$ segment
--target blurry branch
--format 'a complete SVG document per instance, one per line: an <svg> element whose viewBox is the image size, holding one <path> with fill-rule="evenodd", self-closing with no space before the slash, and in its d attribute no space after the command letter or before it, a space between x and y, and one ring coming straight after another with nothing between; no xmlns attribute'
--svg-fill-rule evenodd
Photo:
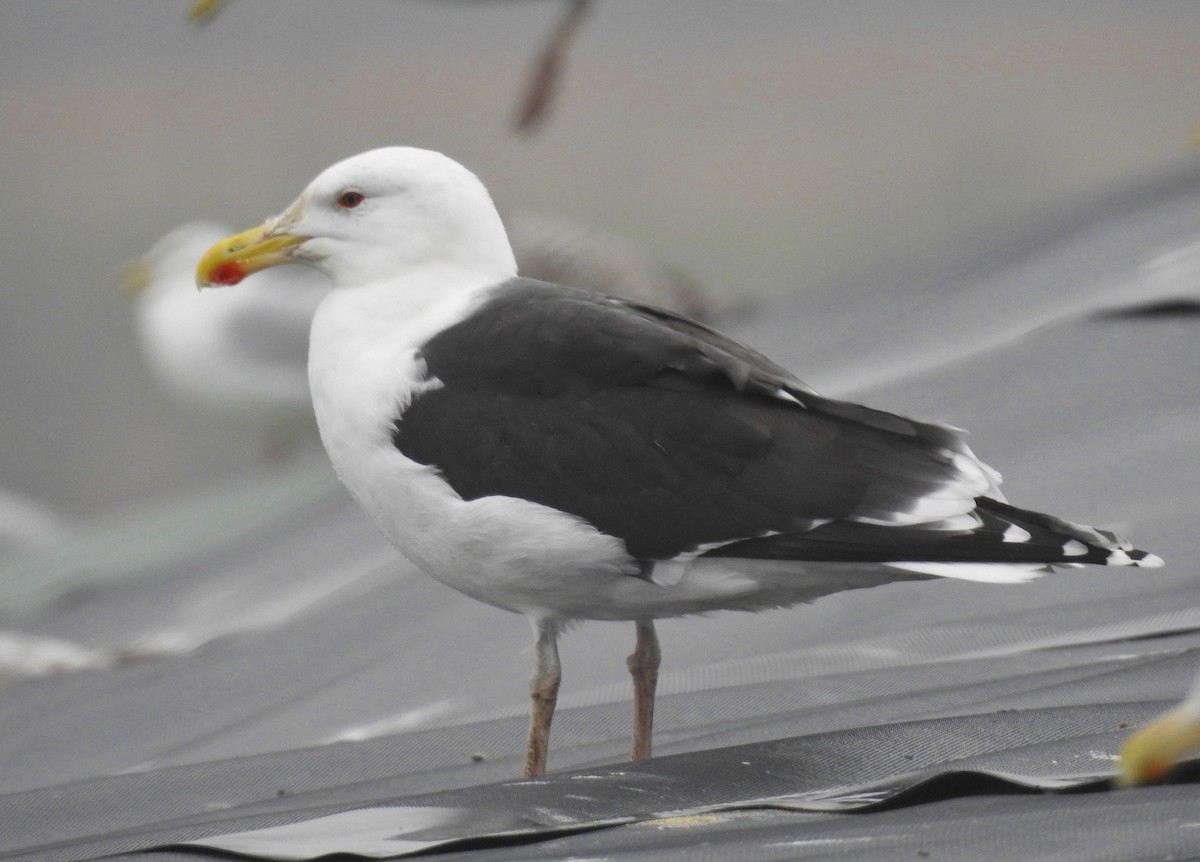
<svg viewBox="0 0 1200 862"><path fill-rule="evenodd" d="M567 49L590 4L590 0L569 0L566 12L548 40L529 77L529 82L515 124L517 132L532 133L544 120L560 79Z"/></svg>
<svg viewBox="0 0 1200 862"><path fill-rule="evenodd" d="M560 81L567 51L592 0L567 0L565 13L548 38L528 77L528 83L513 125L519 133L532 133L540 126L548 114ZM189 20L197 26L210 22L225 4L226 0L192 0L188 15Z"/></svg>

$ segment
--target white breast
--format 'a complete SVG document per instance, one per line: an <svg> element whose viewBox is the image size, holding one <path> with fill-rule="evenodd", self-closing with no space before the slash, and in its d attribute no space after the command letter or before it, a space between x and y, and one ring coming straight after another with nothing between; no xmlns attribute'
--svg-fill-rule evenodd
<svg viewBox="0 0 1200 862"><path fill-rule="evenodd" d="M433 577L479 600L512 610L537 615L576 616L625 582L636 567L619 540L603 534L576 518L528 501L498 496L464 502L433 468L405 458L392 443L393 424L420 391L442 384L427 376L417 345L472 311L483 286L414 314L408 308L396 309L394 286L334 290L314 317L308 370L315 412L324 445L341 480L401 552Z"/></svg>

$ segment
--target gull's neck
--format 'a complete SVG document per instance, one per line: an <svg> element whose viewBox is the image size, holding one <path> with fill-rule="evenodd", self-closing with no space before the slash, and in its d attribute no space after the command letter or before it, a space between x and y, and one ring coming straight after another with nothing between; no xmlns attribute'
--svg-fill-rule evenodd
<svg viewBox="0 0 1200 862"><path fill-rule="evenodd" d="M390 442L393 424L426 376L420 349L433 335L467 316L490 287L513 276L509 272L441 266L416 269L395 278L358 285L334 287L319 306L313 320L308 361L309 383L317 422L323 442L339 476L359 499L368 499L379 479L371 473L377 462L360 458L363 452L394 452Z"/></svg>
<svg viewBox="0 0 1200 862"><path fill-rule="evenodd" d="M515 266L483 268L440 263L415 268L402 275L351 286L334 287L322 302L314 321L311 350L324 352L380 340L395 346L420 344L435 332L466 313L482 293L492 286L515 277Z"/></svg>

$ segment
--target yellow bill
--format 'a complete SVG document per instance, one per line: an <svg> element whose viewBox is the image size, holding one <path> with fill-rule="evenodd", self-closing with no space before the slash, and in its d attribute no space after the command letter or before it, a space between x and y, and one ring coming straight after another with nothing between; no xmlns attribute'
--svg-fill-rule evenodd
<svg viewBox="0 0 1200 862"><path fill-rule="evenodd" d="M1174 764L1190 752L1200 747L1200 717L1178 708L1161 716L1137 731L1123 746L1120 756L1120 772L1117 782L1123 786L1129 786L1160 781L1169 773Z"/></svg>
<svg viewBox="0 0 1200 862"><path fill-rule="evenodd" d="M235 285L251 274L270 267L291 262L291 254L297 246L306 241L309 237L284 234L271 235L266 225L261 225L215 243L202 257L196 270L196 284L201 288L216 285Z"/></svg>

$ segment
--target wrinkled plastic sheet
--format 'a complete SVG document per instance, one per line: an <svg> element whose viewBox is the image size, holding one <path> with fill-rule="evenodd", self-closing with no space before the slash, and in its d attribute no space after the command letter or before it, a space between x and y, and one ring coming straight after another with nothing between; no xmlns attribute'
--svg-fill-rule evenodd
<svg viewBox="0 0 1200 862"><path fill-rule="evenodd" d="M188 846L214 849L266 859L309 859L334 853L379 858L420 853L453 846L494 846L655 820L673 823L737 811L772 809L796 812L863 812L977 795L1106 788L1123 715L1129 716L1129 707L1113 706L1105 708L1065 708L947 719L795 738L665 758L639 765L625 765L402 800L385 806L353 809L287 825L227 833L187 842ZM933 744L947 759L930 767L914 768ZM812 787L814 776L835 770L846 783ZM888 767L911 767L881 776ZM1027 769L1020 771L1001 770L1000 765Z"/></svg>
<svg viewBox="0 0 1200 862"><path fill-rule="evenodd" d="M1085 792L1093 819L1141 798L1145 817L1146 790L1109 792L1117 750L1131 728L1168 704L1139 700L1148 682L1176 679L1183 685L1200 661L1200 630L1058 647L1004 657L988 657L869 672L860 682L867 690L878 686L887 696L861 699L846 685L847 701L819 711L816 720L840 723L838 708L859 715L856 727L770 738L814 719L802 710L775 712L751 728L732 718L710 728L716 742L755 732L765 739L655 758L567 770L530 781L501 780L429 793L393 794L397 779L383 749L388 746L432 763L470 737L496 730L485 725L453 727L371 741L381 752L372 765L376 778L334 787L319 774L348 749L334 746L136 773L0 797L7 827L20 830L23 821L42 831L42 840L11 857L40 862L93 859L136 853L139 859L234 854L263 859L307 859L334 854L373 858L453 851L470 855L502 851L522 859L543 845L572 856L576 842L586 842L594 854L630 830L663 830L637 852L685 848L708 829L731 828L745 839L756 834L753 825L768 822L791 837L780 842L796 855L839 845L811 844L814 823L828 829L850 816L862 842L897 834L881 814L905 812L921 824L932 808L985 796L994 802L987 815L993 819L1028 795L1039 795L1042 813L1056 807L1079 811L1073 795ZM691 708L700 713L735 695L766 703L777 684L766 681L735 689L691 693ZM70 815L57 820L63 841L46 834L47 818L56 807L65 814L90 807L107 812L109 820L71 836ZM176 800L176 816L130 826L140 796L149 807L158 796ZM880 724L908 686L930 717ZM257 799L225 808L213 806L213 789L259 784ZM315 787L305 793L269 792L272 783L316 772ZM515 772L516 757L498 768ZM1200 851L1200 835L1191 835L1194 850ZM1030 835L1017 842L1032 851ZM993 699L1010 705L997 711Z"/></svg>

